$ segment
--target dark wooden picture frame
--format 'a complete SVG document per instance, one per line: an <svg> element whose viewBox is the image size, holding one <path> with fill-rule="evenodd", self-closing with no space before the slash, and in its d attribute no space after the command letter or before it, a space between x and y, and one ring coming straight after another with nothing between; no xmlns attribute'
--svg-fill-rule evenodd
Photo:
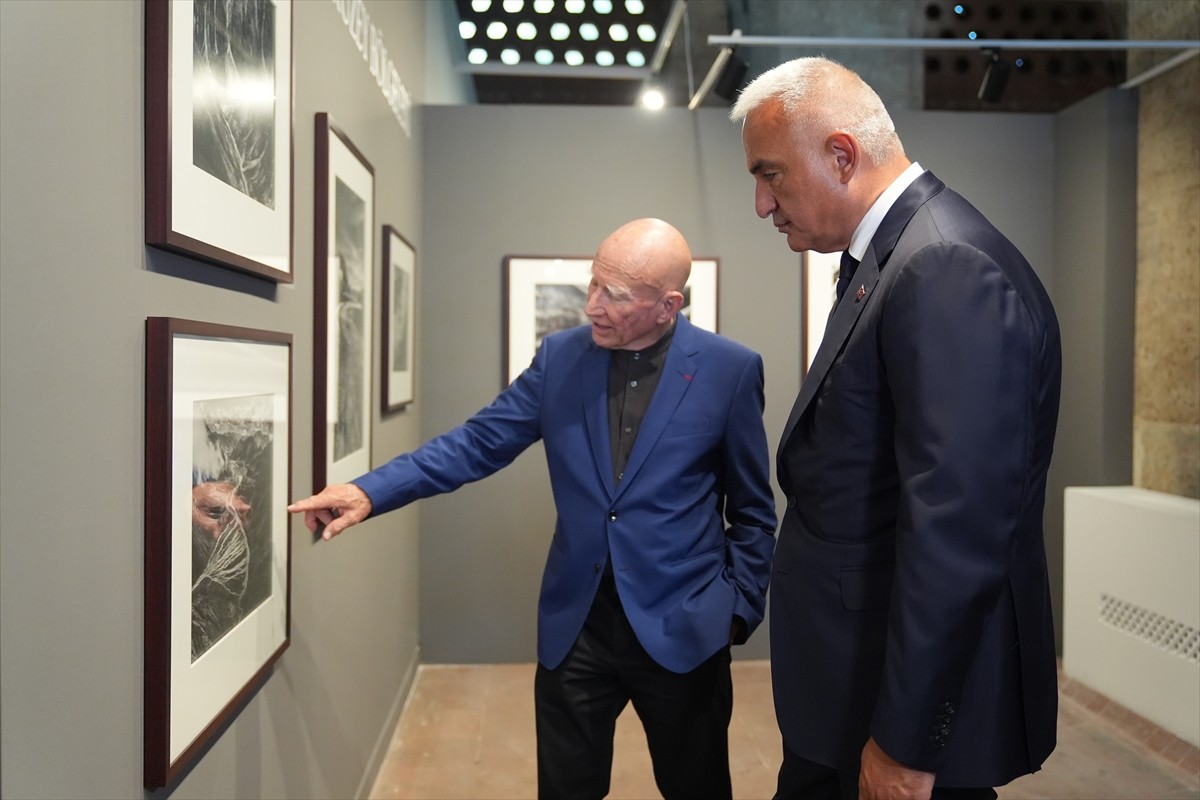
<svg viewBox="0 0 1200 800"><path fill-rule="evenodd" d="M551 333L587 323L585 310L592 258L585 257L505 256L503 265L504 273L504 386L509 385L531 362L542 339ZM714 258L693 259L692 270L685 289L686 299L682 313L699 327L716 332L718 328L719 305L718 300L719 260Z"/></svg>
<svg viewBox="0 0 1200 800"><path fill-rule="evenodd" d="M145 243L279 283L293 283L293 94L294 90L292 0L261 0L225 5L208 0L145 0Z"/></svg>
<svg viewBox="0 0 1200 800"><path fill-rule="evenodd" d="M414 400L416 261L415 247L391 225L384 225L382 231L383 251L382 268L381 337L382 365L381 380L381 408L385 412L399 411Z"/></svg>
<svg viewBox="0 0 1200 800"><path fill-rule="evenodd" d="M144 785L151 790L172 784L191 766L250 699L290 643L290 525L285 508L291 492L292 334L153 316L146 321L145 448Z"/></svg>
<svg viewBox="0 0 1200 800"><path fill-rule="evenodd" d="M326 484L343 483L370 470L371 435L373 406L372 375L375 362L372 352L374 263L374 171L371 164L326 112L315 114L314 245L314 391L313 492L319 492Z"/></svg>

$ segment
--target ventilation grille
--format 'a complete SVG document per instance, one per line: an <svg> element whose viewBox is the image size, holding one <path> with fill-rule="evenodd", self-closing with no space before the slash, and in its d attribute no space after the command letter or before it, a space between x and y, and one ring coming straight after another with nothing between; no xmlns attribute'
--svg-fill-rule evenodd
<svg viewBox="0 0 1200 800"><path fill-rule="evenodd" d="M1160 649L1200 665L1200 629L1191 626L1107 594L1101 593L1099 615L1101 621L1111 627L1131 635Z"/></svg>

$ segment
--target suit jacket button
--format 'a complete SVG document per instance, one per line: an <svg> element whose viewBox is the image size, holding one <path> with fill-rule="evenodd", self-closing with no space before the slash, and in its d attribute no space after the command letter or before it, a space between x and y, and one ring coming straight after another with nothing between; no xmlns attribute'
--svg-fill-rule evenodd
<svg viewBox="0 0 1200 800"><path fill-rule="evenodd" d="M789 509L795 509L797 506L797 500L794 495L788 494L787 497L787 505Z"/></svg>
<svg viewBox="0 0 1200 800"><path fill-rule="evenodd" d="M592 566L594 567L594 572L600 572L602 568L600 563L596 563Z"/></svg>
<svg viewBox="0 0 1200 800"><path fill-rule="evenodd" d="M609 521L616 521L618 518L618 513L614 510L610 510L608 517Z"/></svg>

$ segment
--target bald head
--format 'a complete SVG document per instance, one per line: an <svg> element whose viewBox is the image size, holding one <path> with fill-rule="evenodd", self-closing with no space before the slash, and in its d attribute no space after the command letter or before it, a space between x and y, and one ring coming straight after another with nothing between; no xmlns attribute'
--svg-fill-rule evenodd
<svg viewBox="0 0 1200 800"><path fill-rule="evenodd" d="M596 258L623 273L631 282L660 291L682 291L690 274L692 256L685 239L677 229L661 219L642 218L624 224L606 238L599 247Z"/></svg>
<svg viewBox="0 0 1200 800"><path fill-rule="evenodd" d="M598 345L610 349L640 350L653 344L670 330L683 303L682 291L690 275L691 251L679 230L660 219L644 218L626 223L608 236L600 245L593 260L591 281L588 291L587 315L592 324L593 339Z"/></svg>

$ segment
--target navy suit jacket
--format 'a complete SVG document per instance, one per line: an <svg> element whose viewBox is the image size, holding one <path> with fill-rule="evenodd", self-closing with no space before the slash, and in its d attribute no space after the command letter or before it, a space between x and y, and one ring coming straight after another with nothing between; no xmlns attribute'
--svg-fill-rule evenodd
<svg viewBox="0 0 1200 800"><path fill-rule="evenodd" d="M538 616L538 660L549 669L560 665L580 632L610 557L620 599L639 641L655 661L675 673L690 671L729 643L730 626L735 614L746 622L748 635L763 619L776 519L762 416L764 403L762 358L740 344L695 327L679 315L659 381L640 428L621 483L614 483L607 403L610 352L593 344L589 325L546 336L529 367L495 401L460 426L353 481L369 494L375 516L418 499L449 491L501 469L536 440L543 439L558 517L542 580Z"/></svg>
<svg viewBox="0 0 1200 800"><path fill-rule="evenodd" d="M1056 425L1061 367L1058 325L1049 298L1025 258L979 212L930 173L924 173L897 199L874 236L843 300L837 305L785 429L777 454L778 478L788 501L774 562L771 633L773 678L779 723L789 750L824 764L855 772L868 735L900 763L938 774L938 786L996 786L1039 768L1055 745L1057 705L1056 661L1042 523L1046 477Z"/></svg>

